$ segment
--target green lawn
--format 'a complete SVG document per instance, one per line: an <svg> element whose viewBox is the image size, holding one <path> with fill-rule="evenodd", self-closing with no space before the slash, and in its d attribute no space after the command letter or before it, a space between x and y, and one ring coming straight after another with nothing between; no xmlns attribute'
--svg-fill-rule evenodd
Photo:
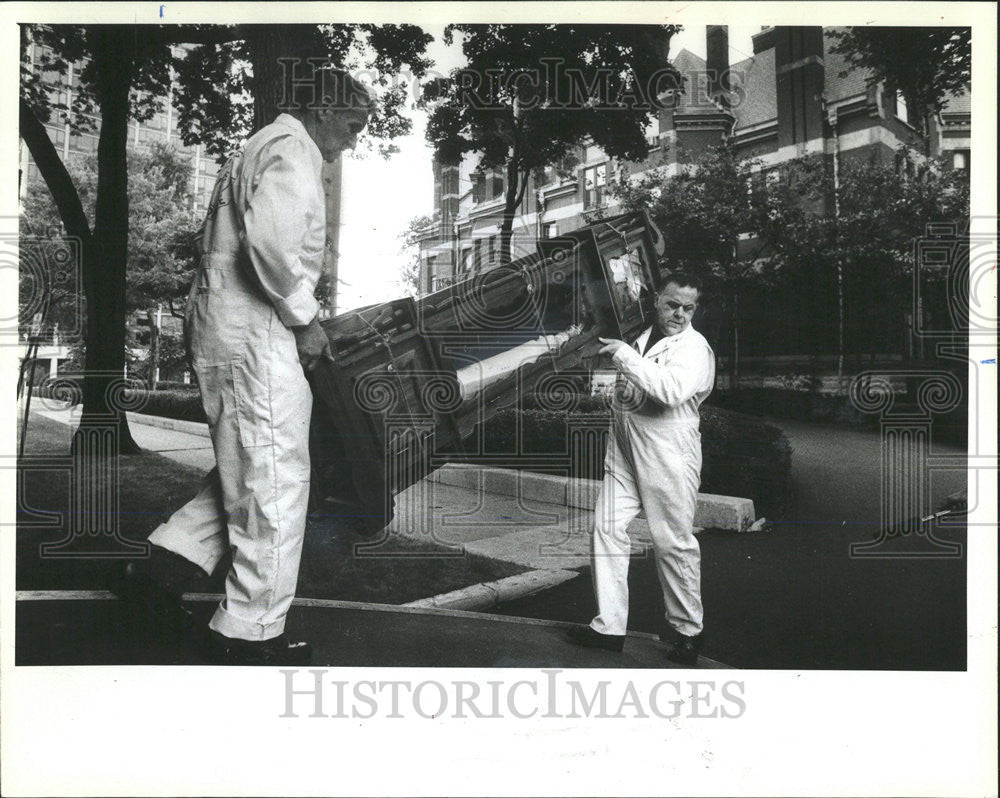
<svg viewBox="0 0 1000 798"><path fill-rule="evenodd" d="M485 581L489 581L525 571L520 567L470 555L455 556L450 550L397 537L385 541L374 551L355 553L355 545L366 541L340 529L328 518L309 518L297 595L307 597L388 603L403 603ZM75 556L71 557L42 557L39 548L40 543L62 541L67 533L60 527L43 527L42 512L57 513L65 519L69 503L70 469L20 470L17 541L17 590L102 589L110 561L102 557ZM118 519L121 537L139 542L195 492L201 475L198 471L152 453L118 458ZM30 422L25 457L69 456L69 427L35 415ZM207 592L222 591L225 567L199 587ZM108 539L99 536L97 543L106 543Z"/></svg>

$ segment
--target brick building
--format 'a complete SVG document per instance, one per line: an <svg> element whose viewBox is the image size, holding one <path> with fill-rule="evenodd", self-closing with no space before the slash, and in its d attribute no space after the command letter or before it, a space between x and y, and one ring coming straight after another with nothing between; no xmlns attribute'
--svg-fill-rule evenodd
<svg viewBox="0 0 1000 798"><path fill-rule="evenodd" d="M177 124L177 115L169 94L164 99L162 110L146 121L131 120L128 127L129 147L148 150L154 143L167 144L188 160L191 169L190 184L194 213L208 206L219 166L200 144L188 147L183 144ZM76 132L54 111L44 128L65 165L96 154L98 143L99 117L90 116L95 132ZM42 78L51 95L53 101L71 107L79 82L79 75L87 62L81 60L68 66L65 74L43 73ZM61 340L56 332L51 344L39 352L38 358L48 374L54 374L61 363L70 357L66 339ZM42 179L25 143L19 140L19 161L20 171L19 194L23 198L31 185L39 183ZM148 322L144 311L130 314L129 326L138 345L134 351L140 358L145 356L145 347L149 337ZM27 57L30 68L37 70L45 49L34 41L27 44ZM176 334L177 321L160 312L156 317L166 319L162 328ZM165 378L181 379L182 369Z"/></svg>
<svg viewBox="0 0 1000 798"><path fill-rule="evenodd" d="M207 206L219 167L212 156L206 153L202 145L187 147L182 142L177 124L177 116L169 94L164 98L162 110L147 121L129 123L129 144L134 147L148 149L154 142L170 145L189 160L191 165L191 190L196 211ZM97 152L98 133L76 133L70 130L69 124L62 121L56 112L45 125L49 137L64 163L68 164ZM71 108L74 94L78 85L78 77L86 62L82 61L69 65L65 76L52 72L43 75L43 80L52 93L53 100ZM25 143L20 140L20 192L22 197L28 186L42 180ZM31 69L37 69L43 47L33 42L28 42L27 55ZM99 130L99 117L89 117L94 124L95 130Z"/></svg>
<svg viewBox="0 0 1000 798"><path fill-rule="evenodd" d="M706 60L684 49L671 62L685 78L685 92L659 113L647 131L649 156L641 163L615 162L594 146L580 146L572 163L553 166L532 175L513 226L512 256L534 251L534 240L551 237L588 223L599 209L614 212L615 200L606 193L606 186L619 174L638 175L655 168L663 169L668 177L707 148L728 138L738 153L760 161L764 171L798 157L820 153L831 159L890 159L904 142L921 148L921 140L902 97L892 96L862 70L848 70L844 58L832 52L834 28L814 27L765 27L753 36L753 56L730 64L727 27L707 26ZM477 172L478 156L473 155L457 166L433 163L435 192L432 222L421 239L420 290L426 294L470 273L496 267L499 255L499 229L503 208L503 174ZM968 94L951 98L930 131L930 151L936 155L945 155L956 168L970 169L970 98ZM728 71L730 80L720 78Z"/></svg>

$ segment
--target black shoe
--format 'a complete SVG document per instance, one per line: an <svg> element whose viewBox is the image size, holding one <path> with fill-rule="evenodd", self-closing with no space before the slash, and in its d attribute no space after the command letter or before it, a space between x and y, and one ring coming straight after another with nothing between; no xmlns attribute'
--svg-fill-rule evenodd
<svg viewBox="0 0 1000 798"><path fill-rule="evenodd" d="M675 641L671 644L666 653L667 658L682 665L695 666L698 660L698 656L703 644L703 633L693 636L687 636L677 633L675 636Z"/></svg>
<svg viewBox="0 0 1000 798"><path fill-rule="evenodd" d="M158 622L180 630L189 630L193 626L193 614L182 604L182 592L165 586L152 577L147 561L128 561L119 565L107 575L107 588L123 601L138 608Z"/></svg>
<svg viewBox="0 0 1000 798"><path fill-rule="evenodd" d="M598 648L614 651L622 652L625 639L625 635L610 635L599 633L587 625L568 628L567 639L571 642L585 647Z"/></svg>
<svg viewBox="0 0 1000 798"><path fill-rule="evenodd" d="M227 637L210 629L206 638L206 656L214 664L250 666L302 666L310 664L312 657L312 646L306 642L291 642L283 635L263 641L253 641Z"/></svg>

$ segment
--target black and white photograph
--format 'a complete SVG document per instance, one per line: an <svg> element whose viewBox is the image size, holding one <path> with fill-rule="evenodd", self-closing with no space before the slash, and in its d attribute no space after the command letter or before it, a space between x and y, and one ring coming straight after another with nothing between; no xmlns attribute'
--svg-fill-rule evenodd
<svg viewBox="0 0 1000 798"><path fill-rule="evenodd" d="M997 795L996 5L992 3L23 3L0 6L6 107L0 197L4 404L0 773L3 795Z"/></svg>

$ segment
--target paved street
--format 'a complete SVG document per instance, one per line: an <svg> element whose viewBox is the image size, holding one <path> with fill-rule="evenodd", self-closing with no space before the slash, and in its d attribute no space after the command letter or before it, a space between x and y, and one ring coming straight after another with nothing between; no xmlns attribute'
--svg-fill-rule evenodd
<svg viewBox="0 0 1000 798"><path fill-rule="evenodd" d="M769 532L741 534L711 531L701 533L703 594L706 611L706 655L740 668L958 669L965 668L966 600L966 558L850 557L850 545L879 538L880 440L878 432L811 423L774 421L784 430L792 445L792 490L785 510ZM502 605L497 612L580 622L593 615L593 596L587 569L583 576L544 593ZM630 572L630 629L652 632L662 629L662 600L650 558L634 558ZM933 506L965 485L965 473L950 471L933 474L931 485ZM907 538L887 541L882 554L922 546L926 539L912 534ZM940 538L965 544L966 528L960 525L938 530ZM956 447L940 446L935 453L962 454Z"/></svg>
<svg viewBox="0 0 1000 798"><path fill-rule="evenodd" d="M709 633L705 655L737 667L782 668L963 668L965 663L966 574L964 558L849 557L849 544L876 539L879 529L880 440L877 432L801 422L780 421L793 446L792 486L787 507L768 532L746 533L707 530L699 536L703 552L703 589ZM393 529L416 538L466 547L467 551L518 563L526 567L577 570L580 576L541 593L501 605L495 612L509 617L541 619L558 623L586 623L594 612L587 557L590 512L577 511L572 518L565 507L435 483L430 489L416 486L400 496ZM643 523L633 526L634 560L630 575L631 605L630 629L652 636L662 631L661 600L651 558L642 555ZM205 470L214 463L208 437L134 423L133 433L142 446L175 460ZM949 471L935 474L930 487L933 506L966 484L963 472ZM541 646L532 661L544 661L552 638L533 628L527 635ZM964 526L940 531L942 539L965 542ZM332 635L358 635L332 627L354 623L346 616L329 622ZM22 617L33 618L53 608L21 607ZM886 544L920 545L925 539L912 535ZM428 646L418 640L430 627L421 622L414 642L418 651ZM489 623L461 634L491 636ZM443 616L429 622L436 627L451 628ZM935 453L961 454L955 447L942 446ZM522 635L506 625L497 642L507 634ZM484 658L494 649L484 643Z"/></svg>

